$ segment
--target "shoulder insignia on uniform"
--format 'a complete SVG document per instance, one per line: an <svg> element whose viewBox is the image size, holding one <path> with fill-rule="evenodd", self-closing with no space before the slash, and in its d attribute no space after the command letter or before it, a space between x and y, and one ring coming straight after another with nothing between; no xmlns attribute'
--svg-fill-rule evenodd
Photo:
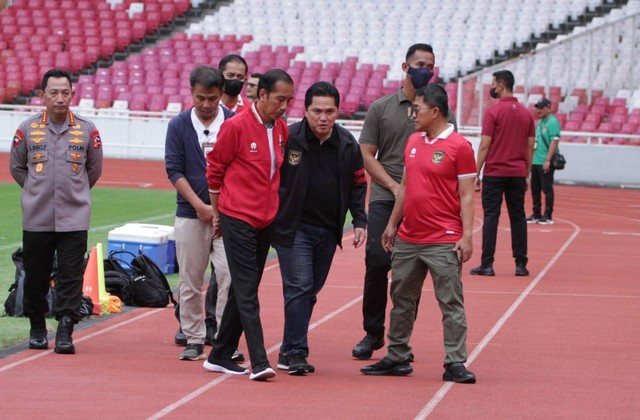
<svg viewBox="0 0 640 420"><path fill-rule="evenodd" d="M17 148L22 141L24 137L24 135L22 131L18 129L15 134L14 136L13 143L13 147L16 148Z"/></svg>
<svg viewBox="0 0 640 420"><path fill-rule="evenodd" d="M100 135L98 129L94 130L90 133L91 141L92 139L93 148L98 149L101 147L101 140Z"/></svg>

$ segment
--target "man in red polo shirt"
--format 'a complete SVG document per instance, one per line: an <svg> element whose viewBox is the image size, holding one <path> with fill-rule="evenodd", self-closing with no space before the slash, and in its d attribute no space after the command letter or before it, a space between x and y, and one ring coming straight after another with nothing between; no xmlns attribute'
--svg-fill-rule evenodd
<svg viewBox="0 0 640 420"><path fill-rule="evenodd" d="M511 227L512 251L516 266L515 276L528 276L527 263L527 226L524 203L530 175L535 137L535 127L533 118L527 109L513 96L514 76L509 70L493 72L490 94L493 98L500 98L499 102L488 109L483 122L481 138L477 159L478 176L474 184L476 191L480 190L480 171L484 168L482 180L482 203L484 215L481 265L471 270L472 275L494 276L493 264L496 245L497 231L503 196L506 201Z"/></svg>
<svg viewBox="0 0 640 420"><path fill-rule="evenodd" d="M283 162L283 154L288 136L288 125L281 117L293 99L294 87L292 78L284 70L272 69L265 73L258 85L258 100L249 108L223 123L214 149L207 154L207 178L213 214L214 238L222 235L231 277L231 284L226 305L212 350L204 364L206 370L230 374L248 374L247 370L234 363L232 357L244 330L252 367L251 380L265 380L276 375L267 358L259 312L258 289L271 242L272 228L279 202L280 168Z"/></svg>
<svg viewBox="0 0 640 420"><path fill-rule="evenodd" d="M410 339L413 329L417 306L427 273L431 272L436 297L442 313L445 352L443 380L461 383L475 383L476 377L463 366L467 359L466 335L467 328L461 279L462 263L471 259L474 209L473 201L476 170L473 149L467 140L455 132L453 125L447 123L448 99L445 89L438 85L432 85L417 90L414 103L415 133L408 138L404 154L404 173L390 218L381 240L386 252L393 251L391 266L392 270L391 297L394 306L390 313L388 354L377 363L360 369L364 375L386 375L405 376L412 372Z"/></svg>

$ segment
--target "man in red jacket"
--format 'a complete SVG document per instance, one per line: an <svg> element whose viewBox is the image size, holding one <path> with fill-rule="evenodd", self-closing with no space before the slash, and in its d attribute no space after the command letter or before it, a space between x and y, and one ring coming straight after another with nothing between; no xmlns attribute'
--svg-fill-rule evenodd
<svg viewBox="0 0 640 420"><path fill-rule="evenodd" d="M258 289L271 242L271 226L278 208L278 192L280 181L280 168L283 162L283 153L288 134L287 124L281 117L286 110L294 94L293 80L284 70L274 69L263 74L258 86L258 99L250 108L223 123L215 148L207 156L207 178L213 213L214 235L222 235L227 254L231 280L227 304L224 311L213 350L204 364L206 370L231 374L247 374L247 370L233 362L232 357L244 329L252 367L251 380L265 380L275 376L275 372L269 364L264 346L263 333L259 313Z"/></svg>

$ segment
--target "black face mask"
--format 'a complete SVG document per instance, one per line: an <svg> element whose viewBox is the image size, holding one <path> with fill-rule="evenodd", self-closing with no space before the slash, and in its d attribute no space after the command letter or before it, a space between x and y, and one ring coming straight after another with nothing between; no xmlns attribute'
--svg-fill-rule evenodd
<svg viewBox="0 0 640 420"><path fill-rule="evenodd" d="M240 80L236 79L225 79L224 84L224 92L228 95L234 97L239 95L245 83Z"/></svg>
<svg viewBox="0 0 640 420"><path fill-rule="evenodd" d="M493 98L495 99L498 98L498 93L497 95L496 87L492 87L489 92L489 95Z"/></svg>

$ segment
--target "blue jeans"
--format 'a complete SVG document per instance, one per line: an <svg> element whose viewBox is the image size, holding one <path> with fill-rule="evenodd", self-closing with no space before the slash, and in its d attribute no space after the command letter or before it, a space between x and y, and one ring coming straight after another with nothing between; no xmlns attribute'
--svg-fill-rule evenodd
<svg viewBox="0 0 640 420"><path fill-rule="evenodd" d="M285 320L283 340L281 348L281 352L290 356L297 355L308 356L309 352L307 336L310 320L314 306L317 300L317 295L322 288L327 278L336 248L336 236L335 229L301 223L296 232L293 246L274 245L278 255L283 284L283 292L285 303Z"/></svg>

